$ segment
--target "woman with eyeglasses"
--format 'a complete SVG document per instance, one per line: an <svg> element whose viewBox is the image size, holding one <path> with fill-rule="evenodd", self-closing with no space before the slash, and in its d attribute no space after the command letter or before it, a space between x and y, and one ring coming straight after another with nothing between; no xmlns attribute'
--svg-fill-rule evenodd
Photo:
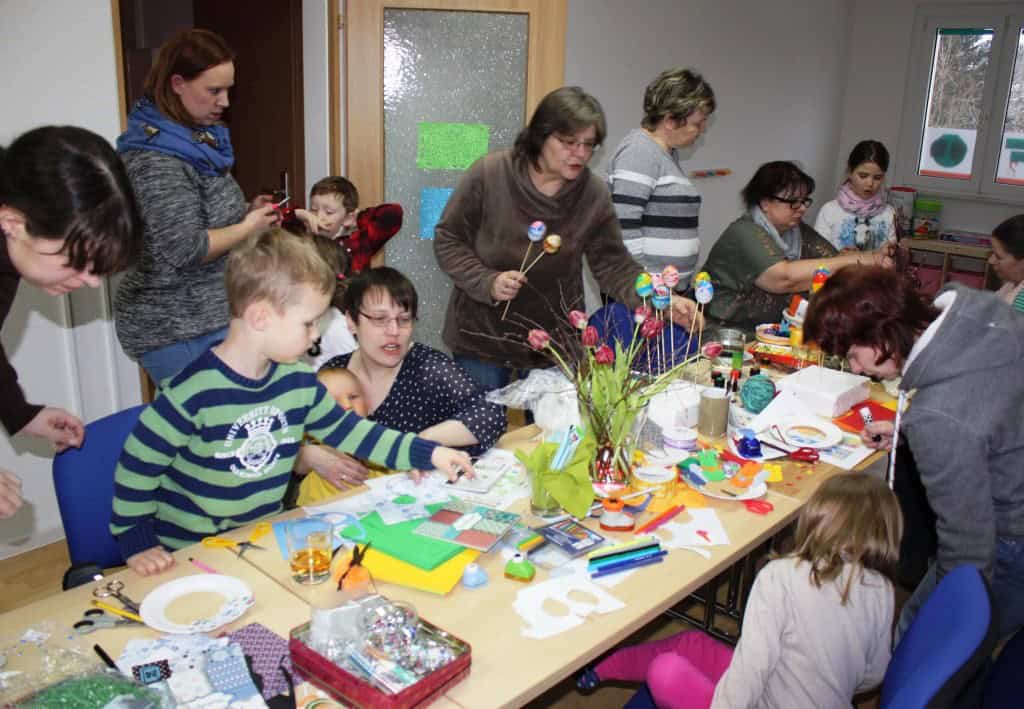
<svg viewBox="0 0 1024 709"><path fill-rule="evenodd" d="M453 447L464 448L473 456L491 448L505 430L507 421L504 407L487 402L479 385L446 354L412 340L418 305L418 295L410 280L394 268L380 267L363 271L349 279L342 304L349 329L359 344L357 351L330 359L323 368L347 368L358 379L371 421ZM299 468L312 468L335 486L360 482L368 476L365 466L353 458L312 446L305 446L300 454Z"/></svg>
<svg viewBox="0 0 1024 709"><path fill-rule="evenodd" d="M586 167L606 134L605 116L598 101L578 87L562 87L545 96L510 150L493 152L477 161L462 177L435 230L434 251L440 267L454 280L443 332L444 343L455 353L455 359L489 391L507 385L512 371L550 366L544 356L524 345L527 327L555 330L564 319L567 308L583 308L583 256L603 292L633 308L641 303L634 291L635 278L644 270L627 252L607 186ZM543 222L547 234L562 237L557 253L546 253L531 268L522 266L529 242L528 230L533 222ZM673 319L687 327L696 310L693 302L675 295L672 302ZM531 260L542 252L537 243L531 250Z"/></svg>
<svg viewBox="0 0 1024 709"><path fill-rule="evenodd" d="M753 332L758 324L778 321L793 295L809 293L815 270L822 267L834 273L849 265L863 263L892 268L892 259L888 244L874 251L837 254L835 247L802 220L811 204L815 181L792 162L776 161L763 164L756 172L741 193L747 212L727 227L712 249L704 266L711 278L715 293L706 311L709 321Z"/></svg>

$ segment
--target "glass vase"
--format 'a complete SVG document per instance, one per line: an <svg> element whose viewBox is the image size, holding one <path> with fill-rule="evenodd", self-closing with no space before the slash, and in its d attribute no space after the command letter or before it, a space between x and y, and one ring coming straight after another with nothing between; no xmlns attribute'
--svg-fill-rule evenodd
<svg viewBox="0 0 1024 709"><path fill-rule="evenodd" d="M530 502L531 512L536 516L544 518L557 516L562 514L561 506L543 485L541 474L529 473L531 491Z"/></svg>

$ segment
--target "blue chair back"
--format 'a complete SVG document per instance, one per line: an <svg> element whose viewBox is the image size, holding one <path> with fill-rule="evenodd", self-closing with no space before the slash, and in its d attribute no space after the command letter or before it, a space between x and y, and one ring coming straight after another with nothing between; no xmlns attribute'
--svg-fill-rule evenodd
<svg viewBox="0 0 1024 709"><path fill-rule="evenodd" d="M920 709L952 706L960 692L981 667L994 647L996 639L991 600L987 584L976 567L962 565L946 575L925 602L908 630L896 646L882 686L880 709Z"/></svg>
<svg viewBox="0 0 1024 709"><path fill-rule="evenodd" d="M93 563L106 568L125 564L118 546L109 531L114 491L114 471L126 439L134 428L144 406L139 405L105 417L87 425L85 439L81 448L67 450L54 457L53 470L55 488L72 564Z"/></svg>
<svg viewBox="0 0 1024 709"><path fill-rule="evenodd" d="M1021 706L1021 674L1024 670L1024 631L1018 631L1004 646L986 679L983 704L984 709L1013 709Z"/></svg>

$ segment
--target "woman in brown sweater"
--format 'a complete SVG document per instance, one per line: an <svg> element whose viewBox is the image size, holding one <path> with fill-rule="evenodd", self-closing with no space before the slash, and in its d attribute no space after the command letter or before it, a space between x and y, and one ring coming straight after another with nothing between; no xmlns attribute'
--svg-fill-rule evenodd
<svg viewBox="0 0 1024 709"><path fill-rule="evenodd" d="M442 338L456 358L487 390L506 385L513 370L549 366L546 358L524 345L527 326L555 330L568 308L583 308L583 256L604 292L634 308L641 303L634 291L635 278L644 270L627 252L606 184L586 167L607 132L601 104L578 87L563 87L545 96L512 148L482 157L466 172L451 198L435 230L434 251L440 267L454 282ZM544 222L547 233L561 236L561 249L540 259L526 275L520 269L528 242L527 231L533 221ZM674 295L672 305L673 320L688 328L695 311L694 302ZM508 301L508 316L501 317Z"/></svg>
<svg viewBox="0 0 1024 709"><path fill-rule="evenodd" d="M141 222L125 170L110 145L98 135L72 126L48 126L29 131L0 151L0 299L0 326L8 315L22 279L54 295L62 295L83 286L98 287L102 277L126 269L137 257L140 247ZM85 429L79 417L61 408L28 404L5 352L0 347L0 420L10 436L21 432L51 441L57 451L82 444ZM0 518L12 515L21 504L20 479L0 470Z"/></svg>

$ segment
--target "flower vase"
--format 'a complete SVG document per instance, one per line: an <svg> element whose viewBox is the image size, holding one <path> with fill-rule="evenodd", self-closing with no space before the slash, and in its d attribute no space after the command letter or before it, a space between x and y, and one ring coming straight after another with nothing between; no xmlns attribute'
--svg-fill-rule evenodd
<svg viewBox="0 0 1024 709"><path fill-rule="evenodd" d="M541 475L528 472L530 481L531 494L530 499L530 507L533 515L544 518L557 516L563 513L561 506L550 493L543 484Z"/></svg>
<svg viewBox="0 0 1024 709"><path fill-rule="evenodd" d="M594 461L591 466L591 476L595 489L606 494L613 494L619 492L628 485L633 454L640 441L642 431L647 419L645 405L625 427L625 432L616 441L606 437L599 443Z"/></svg>

